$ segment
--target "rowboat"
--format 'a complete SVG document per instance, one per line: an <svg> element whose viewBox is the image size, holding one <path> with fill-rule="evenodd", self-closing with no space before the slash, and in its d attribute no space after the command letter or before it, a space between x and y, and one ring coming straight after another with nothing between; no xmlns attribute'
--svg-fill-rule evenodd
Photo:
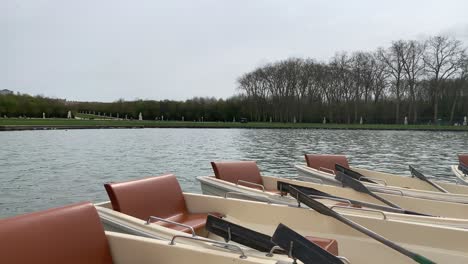
<svg viewBox="0 0 468 264"><path fill-rule="evenodd" d="M464 204L428 200L392 194L380 193L380 196L398 205L404 209L423 214L442 217L434 217L411 214L402 214L402 210L393 208L368 194L356 191L352 189L310 182L308 178L282 178L270 176L262 176L256 163L252 161L243 161L239 162L211 162L216 176L205 176L197 177L201 184L203 194L230 197L236 197L249 200L253 200L292 206L298 204L293 197L281 194L279 182L315 190L315 198L319 199L329 206L345 214L373 217L384 215L385 218L394 220L445 226L468 228L468 205ZM351 201L359 201L358 206L364 208L357 208Z"/></svg>
<svg viewBox="0 0 468 264"><path fill-rule="evenodd" d="M457 165L452 165L451 167L452 171L455 175L457 178L457 183L461 184L462 185L468 185L468 154L460 154L458 155L459 159L459 164Z"/></svg>
<svg viewBox="0 0 468 264"><path fill-rule="evenodd" d="M197 199L197 195L192 199L189 195L183 194L176 177L171 174L125 182L105 184L105 188L111 201L95 204L103 224L106 230L136 235L164 241L174 241L204 249L213 249L214 244L216 249L222 252L230 252L237 253L241 252L241 256L258 258L270 261L274 260L292 264L292 259L284 255L273 254L267 255L256 250L240 245L225 242L220 238L208 232L206 226L206 222L209 215L219 217L223 215L215 210L205 211L205 208L198 208L193 206L191 201Z"/></svg>
<svg viewBox="0 0 468 264"><path fill-rule="evenodd" d="M40 264L57 264L61 263L76 264L108 264L113 263L118 264L137 263L141 264L208 263L215 264L220 263L229 264L233 263L252 264L273 264L278 262L272 260L251 258L239 258L238 253L226 252L210 249L203 249L185 244L170 244L162 241L126 234L104 231L95 207L90 202L86 202L48 210L0 220L0 254L2 263L17 264L35 263Z"/></svg>
<svg viewBox="0 0 468 264"><path fill-rule="evenodd" d="M267 251L249 250L244 245L258 245L257 236L274 238L281 226L288 226L303 238L307 236L313 236L314 244L324 243L321 248L333 255L344 256L347 260L341 259L342 263L414 263L412 259L354 229L331 217L310 209L291 207L291 206L195 194L182 193L173 174L114 184L106 187L111 202L95 204L105 227L121 232L142 235L162 239L171 239L176 235L185 236L180 242L203 247L197 239L212 241L227 240L229 245L241 245L247 256L262 256L266 259L271 259ZM465 246L468 241L468 230L402 222L371 217L349 216L349 220L357 223L377 233L414 253L440 263L467 263L468 255ZM219 226L208 224L214 220ZM246 231L244 237L239 229ZM223 252L228 249L218 248ZM273 254L279 259L281 255ZM283 255L286 260L292 261ZM222 226L219 221L224 221Z"/></svg>
<svg viewBox="0 0 468 264"><path fill-rule="evenodd" d="M331 185L339 186L343 185L340 181L336 179L336 164L349 171L357 175L355 178L361 181L372 191L382 193L398 193L403 196L449 202L464 203L468 203L468 187L439 181L431 181L434 185L427 182L423 181L416 177L400 176L392 174L370 170L349 166L347 158L342 155L327 155L305 154L307 166L301 165L295 165L299 176L304 177L312 178L319 182ZM448 192L442 192L433 185L444 189Z"/></svg>

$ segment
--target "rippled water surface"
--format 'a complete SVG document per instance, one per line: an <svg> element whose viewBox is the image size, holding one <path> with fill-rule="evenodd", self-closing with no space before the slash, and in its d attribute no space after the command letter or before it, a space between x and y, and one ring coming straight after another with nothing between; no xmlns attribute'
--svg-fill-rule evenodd
<svg viewBox="0 0 468 264"><path fill-rule="evenodd" d="M184 191L193 192L200 192L200 187L195 177L212 174L210 160L256 160L264 174L283 176L291 176L296 174L293 164L304 164L303 153L343 153L349 157L351 164L391 172L407 174L407 165L412 164L428 175L447 180L454 180L449 165L457 163L456 154L468 151L468 132L431 132L334 130L208 129L116 129L114 130L71 130L0 132L0 217L38 210L84 200L99 201L108 199L102 184L111 181L119 181L166 173L176 173Z"/></svg>

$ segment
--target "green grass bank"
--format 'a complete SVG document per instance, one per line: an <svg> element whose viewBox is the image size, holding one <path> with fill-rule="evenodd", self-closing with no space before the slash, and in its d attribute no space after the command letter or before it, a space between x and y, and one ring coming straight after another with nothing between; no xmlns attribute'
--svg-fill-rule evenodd
<svg viewBox="0 0 468 264"><path fill-rule="evenodd" d="M413 130L436 131L468 131L468 126L444 126L422 125L404 125L370 124L331 124L309 123L280 123L258 122L241 123L223 122L162 121L152 121L148 120L144 121L130 120L105 120L51 119L27 119L5 118L0 118L0 131L19 130L63 129L70 129L125 128L237 128L284 129L354 129L377 130Z"/></svg>

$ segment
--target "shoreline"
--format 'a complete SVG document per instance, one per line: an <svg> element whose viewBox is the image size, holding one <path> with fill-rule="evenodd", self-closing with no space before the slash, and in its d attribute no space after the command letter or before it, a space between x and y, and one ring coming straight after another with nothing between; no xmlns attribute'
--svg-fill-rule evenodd
<svg viewBox="0 0 468 264"><path fill-rule="evenodd" d="M203 122L181 121L162 121L112 120L54 119L0 119L0 131L49 130L87 129L131 129L154 128L211 128L227 129L231 128L252 129L323 129L346 130L384 130L407 131L439 131L462 132L468 132L468 126L455 126L413 125L370 124L332 124L310 123L280 123L258 122L241 123L223 122Z"/></svg>

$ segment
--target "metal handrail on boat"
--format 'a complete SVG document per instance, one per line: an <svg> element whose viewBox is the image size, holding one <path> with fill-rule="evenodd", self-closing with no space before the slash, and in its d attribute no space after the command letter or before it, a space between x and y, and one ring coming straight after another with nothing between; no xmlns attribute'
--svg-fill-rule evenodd
<svg viewBox="0 0 468 264"><path fill-rule="evenodd" d="M274 252L276 250L283 250L281 247L277 246L273 246L270 250L266 255L268 257L273 257L274 255L273 251Z"/></svg>
<svg viewBox="0 0 468 264"><path fill-rule="evenodd" d="M333 201L344 202L348 204L348 206L352 206L352 204L350 200L341 198L332 197L317 195L307 195L308 197L321 199L325 199Z"/></svg>
<svg viewBox="0 0 468 264"><path fill-rule="evenodd" d="M159 221L168 223L184 227L190 229L192 234L192 237L196 237L197 236L193 227L173 221L158 217L154 216L150 216L146 222L145 225L148 225L152 223L151 220L157 220Z"/></svg>
<svg viewBox="0 0 468 264"><path fill-rule="evenodd" d="M386 181L382 179L375 178L366 176L360 176L358 180L361 181L361 179L365 179L374 181L383 183L384 186L387 186L388 185Z"/></svg>
<svg viewBox="0 0 468 264"><path fill-rule="evenodd" d="M398 193L402 196L405 196L403 192L400 190L387 188L381 187L372 186L372 188L386 191L393 191Z"/></svg>
<svg viewBox="0 0 468 264"><path fill-rule="evenodd" d="M211 243L215 245L221 246L226 249L235 249L241 254L240 257L242 259L246 259L247 257L241 247L240 247L236 245L226 243L205 238L199 237L192 237L180 235L177 235L173 236L169 244L170 245L175 245L175 241L177 238L182 239L186 239L199 241Z"/></svg>
<svg viewBox="0 0 468 264"><path fill-rule="evenodd" d="M360 208L353 207L349 207L334 205L329 208L333 210L335 208L348 209L361 211L374 212L381 214L383 216L383 220L387 220L387 217L384 211L376 210L372 209Z"/></svg>
<svg viewBox="0 0 468 264"><path fill-rule="evenodd" d="M261 188L264 193L265 191L265 187L263 185L247 181L243 180L238 180L236 184L237 187L239 184L240 183L251 184L249 185L257 186Z"/></svg>
<svg viewBox="0 0 468 264"><path fill-rule="evenodd" d="M323 167L319 167L319 171L320 170L324 172L331 172L331 174L336 175L334 170L327 168Z"/></svg>
<svg viewBox="0 0 468 264"><path fill-rule="evenodd" d="M272 203L272 201L266 197L264 197L259 195L249 194L240 192L236 192L230 191L232 192L226 192L224 196L224 198L229 198L230 194L239 195L237 196L242 196L254 199L257 201L258 201L258 199L262 200L267 203L270 204Z"/></svg>
<svg viewBox="0 0 468 264"><path fill-rule="evenodd" d="M315 178L306 177L302 176L296 176L292 177L288 177L287 179L296 180L301 180L307 182L311 182L318 183L322 185L324 184L323 180Z"/></svg>

